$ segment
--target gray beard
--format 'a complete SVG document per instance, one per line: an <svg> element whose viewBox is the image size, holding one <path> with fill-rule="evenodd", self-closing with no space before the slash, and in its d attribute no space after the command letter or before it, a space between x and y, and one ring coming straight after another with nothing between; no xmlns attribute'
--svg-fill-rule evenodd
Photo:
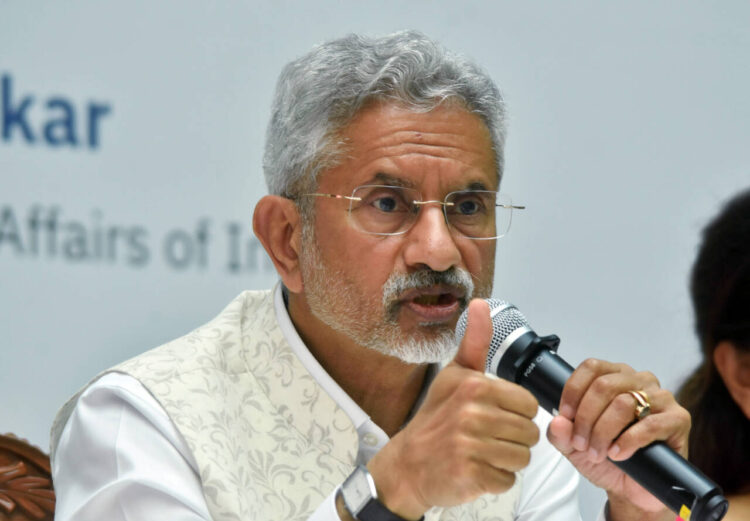
<svg viewBox="0 0 750 521"><path fill-rule="evenodd" d="M383 287L381 320L374 324L362 319L368 310L359 310L352 306L352 300L366 302L366 296L339 271L329 269L323 260L317 242L308 229L308 233L303 232L303 244L304 258L300 261L306 299L313 315L330 328L347 336L360 345L410 364L440 363L453 357L457 349L457 343L453 329L442 323L421 323L419 331L409 334L402 331L397 321L400 305L398 296L409 290L424 288L440 284L461 288L466 296L459 302L461 310L465 309L474 293L474 285L470 273L460 268L452 268L443 272L425 270L409 274L392 273ZM480 288L481 293L489 293L488 288Z"/></svg>

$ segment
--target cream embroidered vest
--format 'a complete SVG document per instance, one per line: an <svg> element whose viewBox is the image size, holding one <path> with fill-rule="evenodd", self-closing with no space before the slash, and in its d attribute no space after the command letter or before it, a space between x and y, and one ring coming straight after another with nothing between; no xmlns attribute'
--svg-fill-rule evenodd
<svg viewBox="0 0 750 521"><path fill-rule="evenodd" d="M159 402L186 441L198 465L205 498L214 521L238 521L305 520L353 470L358 447L358 434L349 418L306 370L288 345L276 321L272 291L248 291L239 295L214 320L183 337L129 360L110 370L131 375L140 381ZM499 496L487 495L468 505L428 512L427 520L506 521L513 519L520 492L520 477L509 491ZM53 426L52 439L53 451L78 395L60 410Z"/></svg>

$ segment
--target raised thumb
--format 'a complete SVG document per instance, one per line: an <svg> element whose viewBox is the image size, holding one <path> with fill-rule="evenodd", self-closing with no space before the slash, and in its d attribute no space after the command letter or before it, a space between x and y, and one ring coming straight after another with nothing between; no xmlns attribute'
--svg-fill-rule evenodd
<svg viewBox="0 0 750 521"><path fill-rule="evenodd" d="M469 304L468 309L467 324L464 336L459 346L458 351L454 359L454 363L466 368L484 372L485 368L487 352L492 338L493 330L488 303L482 299L473 299Z"/></svg>

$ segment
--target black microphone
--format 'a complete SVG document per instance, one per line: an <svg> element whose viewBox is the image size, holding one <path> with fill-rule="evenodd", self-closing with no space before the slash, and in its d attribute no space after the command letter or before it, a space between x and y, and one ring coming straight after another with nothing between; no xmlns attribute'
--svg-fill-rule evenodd
<svg viewBox="0 0 750 521"><path fill-rule="evenodd" d="M561 339L554 335L540 337L532 330L523 314L510 303L495 299L487 299L494 331L487 355L486 371L518 384L527 389L536 397L542 407L555 416L563 388L574 369L555 353ZM683 519L694 521L717 521L723 518L728 508L728 503L721 489L698 469L660 440L638 450L626 461L612 461L616 465ZM456 337L460 340L466 331L468 309L460 316L456 329Z"/></svg>

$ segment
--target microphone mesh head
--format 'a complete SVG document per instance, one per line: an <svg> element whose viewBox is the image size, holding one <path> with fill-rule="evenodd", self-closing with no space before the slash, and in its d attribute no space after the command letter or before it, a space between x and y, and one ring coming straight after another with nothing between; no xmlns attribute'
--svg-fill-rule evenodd
<svg viewBox="0 0 750 521"><path fill-rule="evenodd" d="M524 315L512 304L506 301L491 298L485 300L489 305L493 328L493 333L488 352L486 362L486 369L491 370L491 364L493 360L503 354L498 352L502 344L509 335L520 328L525 327L531 329ZM468 309L462 313L457 323L455 334L457 343L460 343L465 333L468 319Z"/></svg>

